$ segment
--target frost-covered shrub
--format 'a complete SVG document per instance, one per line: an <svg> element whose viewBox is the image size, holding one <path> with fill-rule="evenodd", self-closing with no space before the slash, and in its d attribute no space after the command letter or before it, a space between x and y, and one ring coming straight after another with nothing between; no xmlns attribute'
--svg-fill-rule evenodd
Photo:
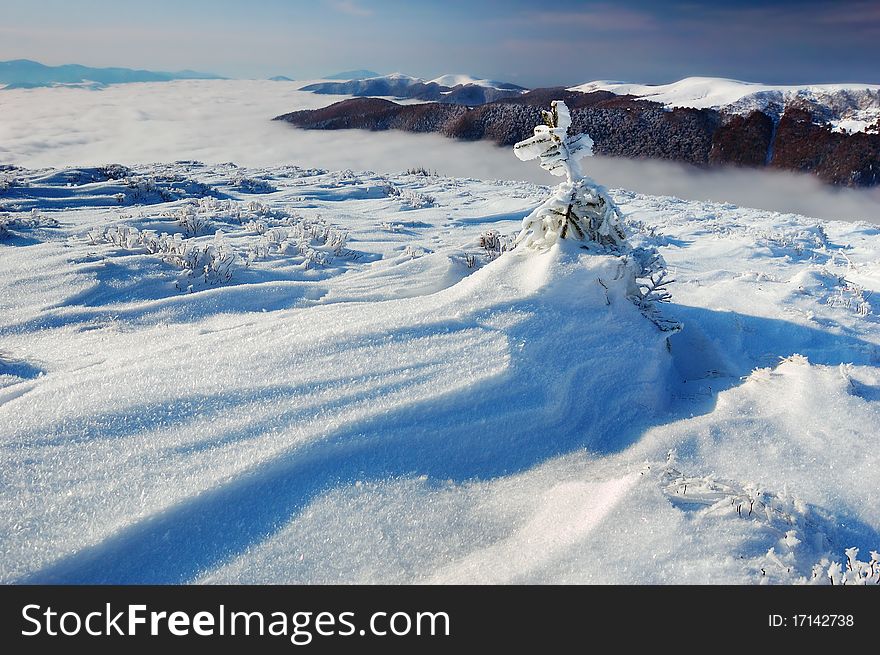
<svg viewBox="0 0 880 655"><path fill-rule="evenodd" d="M220 222L244 225L249 225L261 220L272 219L284 220L289 218L288 214L273 210L266 205L255 201L250 201L245 203L228 200L219 200L213 197L202 197L197 199L188 200L183 204L163 213L163 215L171 218L180 225L186 235L193 236L208 231L214 222Z"/></svg>
<svg viewBox="0 0 880 655"><path fill-rule="evenodd" d="M243 202L231 200L220 200L214 197L208 196L189 200L183 205L163 214L176 220L184 215L193 214L200 216L206 225L215 222L243 225L260 220L288 221L292 215L280 210L276 210L265 204L254 200Z"/></svg>
<svg viewBox="0 0 880 655"><path fill-rule="evenodd" d="M407 189L403 189L387 180L382 188L388 197L397 199L401 205L401 209L417 209L433 207L437 201L434 196L417 192Z"/></svg>
<svg viewBox="0 0 880 655"><path fill-rule="evenodd" d="M257 194L265 194L277 191L275 187L265 180L243 176L239 176L233 180L231 186L242 193Z"/></svg>
<svg viewBox="0 0 880 655"><path fill-rule="evenodd" d="M59 223L54 217L45 215L37 209L32 209L28 217L19 221L30 228L58 227Z"/></svg>
<svg viewBox="0 0 880 655"><path fill-rule="evenodd" d="M512 247L513 240L494 230L486 230L479 237L478 244L483 252L484 258L488 261L492 261Z"/></svg>
<svg viewBox="0 0 880 655"><path fill-rule="evenodd" d="M428 194L420 193L405 189L402 189L398 197L402 209L417 209L433 207L436 203L436 198Z"/></svg>
<svg viewBox="0 0 880 655"><path fill-rule="evenodd" d="M501 253L503 245L502 244L500 234L492 230L482 232L479 238L479 245L491 258L495 258Z"/></svg>
<svg viewBox="0 0 880 655"><path fill-rule="evenodd" d="M787 282L794 289L794 293L812 297L828 306L848 310L860 316L866 317L874 311L869 299L871 292L829 267L810 265L803 268ZM848 262L848 268L852 271L852 266Z"/></svg>
<svg viewBox="0 0 880 655"><path fill-rule="evenodd" d="M128 189L127 197L132 203L148 202L157 197L163 202L170 202L178 199L179 195L168 189L159 186L154 178L147 176L133 176L124 178L123 182Z"/></svg>
<svg viewBox="0 0 880 655"><path fill-rule="evenodd" d="M174 214L175 220L187 236L195 236L207 229L210 224L209 220L205 214L199 212L197 207L190 203L188 203L177 209Z"/></svg>
<svg viewBox="0 0 880 655"><path fill-rule="evenodd" d="M660 309L659 304L669 302L672 297L668 290L668 285L674 281L670 277L664 261L659 253L653 248L634 248L622 257L631 276L630 287L627 295L646 317L650 319L660 330L673 332L681 329L681 324L677 321L664 316Z"/></svg>
<svg viewBox="0 0 880 655"><path fill-rule="evenodd" d="M252 247L249 256L249 261L266 258L273 254L284 253L292 253L302 257L306 268L317 266L328 266L331 262L331 256L353 259L356 254L346 249L348 234L317 219L310 221L297 217L286 222L283 226L270 228L263 221L254 221L247 223L245 227L252 230L263 237L262 241Z"/></svg>
<svg viewBox="0 0 880 655"><path fill-rule="evenodd" d="M0 194L4 194L14 188L29 187L29 182L25 179L20 178L13 175L5 175L0 178Z"/></svg>
<svg viewBox="0 0 880 655"><path fill-rule="evenodd" d="M173 219L182 231L172 235L151 230L140 230L130 225L118 225L107 228L95 227L86 236L94 244L110 243L123 249L156 256L189 274L203 276L206 284L228 283L240 261L247 267L259 260L279 256L290 257L295 265L305 269L331 265L335 258L356 259L358 254L346 248L348 233L324 222L320 216L310 219L256 202L242 202L205 197L188 201L162 212L161 216ZM206 244L205 238L197 235L217 223L225 223L236 231L234 245L228 241L221 230L216 230L214 240ZM119 218L125 220L133 217L120 214Z"/></svg>
<svg viewBox="0 0 880 655"><path fill-rule="evenodd" d="M678 470L675 450L670 450L665 466L660 467L659 483L664 494L674 506L685 511L697 513L704 521L709 517L718 520L728 519L748 521L754 528L756 534L764 534L772 540L772 546L749 562L754 569L760 583L857 585L880 584L880 553L871 550L868 560L859 560L859 548L843 548L839 543L837 522L833 516L793 495L786 489L780 492L770 490L756 484L718 478L713 475L699 476L685 475ZM842 550L845 557L834 556Z"/></svg>
<svg viewBox="0 0 880 655"><path fill-rule="evenodd" d="M152 230L139 230L133 227L122 225L104 229L97 227L88 232L88 237L93 244L110 243L127 250L143 249L146 253L159 255L166 262L193 275L203 276L205 283L211 285L228 282L232 279L237 256L221 230L217 230L211 243L191 244L179 233L172 235L166 233L158 234Z"/></svg>
<svg viewBox="0 0 880 655"><path fill-rule="evenodd" d="M809 584L824 584L846 586L880 585L880 552L872 550L864 561L859 558L859 548L851 547L844 550L844 562L826 557L822 559L813 566L810 579L805 582Z"/></svg>
<svg viewBox="0 0 880 655"><path fill-rule="evenodd" d="M12 236L13 230L22 230L26 231L34 229L49 228L58 227L59 223L55 218L44 214L37 209L32 209L30 213L14 216L7 213L0 214L0 239L4 239Z"/></svg>
<svg viewBox="0 0 880 655"><path fill-rule="evenodd" d="M799 259L806 258L815 259L819 258L823 259L830 256L828 235L821 225L817 224L807 228L798 227L797 229L779 229L771 232L763 231L756 234L757 243L764 245L774 251L776 255Z"/></svg>
<svg viewBox="0 0 880 655"><path fill-rule="evenodd" d="M131 177L133 172L128 168L119 164L109 164L98 168L99 172L108 180L119 180Z"/></svg>
<svg viewBox="0 0 880 655"><path fill-rule="evenodd" d="M438 175L436 170L432 171L428 169L423 166L418 166L416 167L412 167L406 170L404 174L411 175L418 175L426 177L437 177Z"/></svg>
<svg viewBox="0 0 880 655"><path fill-rule="evenodd" d="M534 127L534 137L515 144L514 153L521 160L525 161L537 158L541 167L557 176L564 176L566 181L556 186L548 199L526 217L516 244L539 249L550 247L559 239L570 238L616 250L623 248L626 243L626 236L622 227L620 212L602 187L583 175L578 159L592 154L592 140L586 135L569 136L568 132L572 121L564 101L552 101L550 112L542 111L545 124Z"/></svg>
<svg viewBox="0 0 880 655"><path fill-rule="evenodd" d="M564 101L558 100L551 103L551 111L541 111L545 124L534 127L534 136L514 145L514 154L522 161L538 159L540 166L555 176L565 176L565 181L556 186L549 197L523 220L522 228L513 246L542 251L565 239L576 241L585 249L620 257L621 267L617 279L626 278L628 298L663 332L673 332L682 327L677 321L663 317L657 305L671 299L666 285L672 282L667 273L663 259L654 248L633 248L627 241L621 213L605 189L582 174L579 159L592 154L592 141L587 134L569 135L571 118Z"/></svg>
<svg viewBox="0 0 880 655"><path fill-rule="evenodd" d="M845 277L838 277L838 284L836 290L826 298L826 304L833 307L840 307L852 311L857 315L865 317L871 314L873 309L867 298L866 291L863 287L846 279Z"/></svg>

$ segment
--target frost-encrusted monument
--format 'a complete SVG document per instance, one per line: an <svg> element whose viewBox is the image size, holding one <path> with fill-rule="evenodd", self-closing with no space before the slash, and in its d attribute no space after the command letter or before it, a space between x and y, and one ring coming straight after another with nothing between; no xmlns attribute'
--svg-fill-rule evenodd
<svg viewBox="0 0 880 655"><path fill-rule="evenodd" d="M664 261L655 248L632 248L628 241L619 210L604 188L582 173L579 163L580 158L592 155L593 140L586 134L569 135L571 116L563 100L551 102L551 111L541 111L545 124L534 127L534 136L514 145L514 153L522 161L538 158L540 166L555 176L564 176L566 180L555 187L550 197L524 219L522 229L514 242L514 246L540 250L548 249L561 239L578 240L582 248L620 257L621 266L617 281L625 277L627 297L663 332L675 332L681 328L680 322L663 317L656 304L670 300L666 285L670 282Z"/></svg>

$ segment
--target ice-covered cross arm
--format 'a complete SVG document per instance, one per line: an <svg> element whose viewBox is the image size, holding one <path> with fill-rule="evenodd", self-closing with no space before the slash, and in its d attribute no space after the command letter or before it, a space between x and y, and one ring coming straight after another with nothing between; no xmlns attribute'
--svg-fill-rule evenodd
<svg viewBox="0 0 880 655"><path fill-rule="evenodd" d="M551 111L542 111L544 124L534 127L534 136L514 145L514 153L520 160L527 161L538 157L540 166L554 175L566 177L568 182L573 182L583 177L578 161L583 157L592 155L593 140L585 133L569 137L568 132L571 125L571 116L564 101L556 100L551 102Z"/></svg>

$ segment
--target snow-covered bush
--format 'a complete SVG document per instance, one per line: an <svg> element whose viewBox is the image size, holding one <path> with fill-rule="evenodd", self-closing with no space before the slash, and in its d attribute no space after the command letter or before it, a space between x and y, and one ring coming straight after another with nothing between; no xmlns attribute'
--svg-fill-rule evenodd
<svg viewBox="0 0 880 655"><path fill-rule="evenodd" d="M436 177L440 174L435 170L432 171L423 166L418 166L416 167L412 167L406 170L404 174L411 175L418 175L426 177Z"/></svg>
<svg viewBox="0 0 880 655"><path fill-rule="evenodd" d="M229 282L232 278L237 257L235 251L227 241L221 230L217 230L212 243L191 244L179 233L172 235L166 233L158 234L152 230L139 230L131 226L120 225L105 229L97 227L88 232L88 237L93 244L110 243L126 250L134 250L143 249L146 253L159 255L166 262L193 275L203 276L205 283L211 285Z"/></svg>
<svg viewBox="0 0 880 655"><path fill-rule="evenodd" d="M494 230L487 230L480 234L478 243L484 254L487 261L492 261L512 247L512 243L511 239Z"/></svg>
<svg viewBox="0 0 880 655"><path fill-rule="evenodd" d="M189 201L162 213L163 217L172 218L184 231L172 235L148 229L140 230L130 225L117 225L107 228L95 227L86 234L92 244L110 243L122 249L154 255L189 274L203 276L205 284L211 285L230 282L239 260L248 268L255 261L280 256L291 258L294 265L303 269L330 266L335 258L356 259L358 254L346 248L348 233L324 222L319 215L311 219L272 208L259 202L238 202L207 197ZM232 229L233 246L220 229L216 230L214 240L208 243L197 235L213 224L224 222ZM119 215L119 219L132 219L127 215Z"/></svg>
<svg viewBox="0 0 880 655"><path fill-rule="evenodd" d="M109 164L98 168L99 172L108 180L118 180L127 178L132 176L132 171L128 168L119 164Z"/></svg>
<svg viewBox="0 0 880 655"><path fill-rule="evenodd" d="M548 249L562 239L576 240L583 249L620 257L621 269L617 279L626 278L627 297L663 332L680 330L680 323L662 316L657 305L670 299L667 285L673 281L668 276L663 259L654 248L634 248L628 243L620 211L605 189L583 174L578 160L592 154L592 139L586 134L569 135L571 120L568 108L562 100L551 102L551 111L541 111L545 124L534 127L534 136L514 145L514 154L522 161L538 159L540 166L555 176L564 176L565 180L553 189L550 196L524 219L522 228L513 245L540 251Z"/></svg>
<svg viewBox="0 0 880 655"><path fill-rule="evenodd" d="M859 549L854 547L845 548L840 545L838 522L833 516L793 495L788 490L772 491L759 485L718 478L713 475L697 476L685 475L679 470L675 450L670 450L665 465L660 467L659 480L662 492L675 507L699 515L702 520L722 520L726 519L747 521L753 527L756 539L762 534L774 544L750 560L760 583L855 585L880 584L880 553L870 550L870 558L865 561L859 559ZM832 554L842 550L844 554L843 559ZM646 471L652 470L655 465L647 465Z"/></svg>
<svg viewBox="0 0 880 655"><path fill-rule="evenodd" d="M807 228L799 227L794 229L778 228L771 231L762 230L755 232L756 242L767 247L777 256L783 256L793 259L806 259L823 261L831 258L830 244L826 230L819 224Z"/></svg>
<svg viewBox="0 0 880 655"><path fill-rule="evenodd" d="M233 180L231 186L242 193L255 194L265 194L277 191L275 187L265 180L243 176L239 176Z"/></svg>
<svg viewBox="0 0 880 655"><path fill-rule="evenodd" d="M122 179L128 190L127 197L132 203L149 202L154 198L157 198L163 202L170 202L178 199L180 197L171 190L159 186L154 178L147 176L133 176Z"/></svg>
<svg viewBox="0 0 880 655"><path fill-rule="evenodd" d="M853 585L880 585L880 552L871 550L869 556L864 562L859 557L859 548L855 547L845 548L844 556L845 561L842 565L839 560L832 560L826 557L813 566L811 577L806 584Z"/></svg>
<svg viewBox="0 0 880 655"><path fill-rule="evenodd" d="M871 314L873 309L866 296L871 294L866 291L863 287L839 275L837 290L826 298L826 304L833 307L841 307L854 312L858 315L865 317Z"/></svg>
<svg viewBox="0 0 880 655"><path fill-rule="evenodd" d="M423 248L409 244L404 248L403 252L403 256L408 257L411 259L417 259L428 254Z"/></svg>
<svg viewBox="0 0 880 655"><path fill-rule="evenodd" d="M30 228L58 227L59 223L54 217L45 215L37 209L32 209L28 217L21 221Z"/></svg>
<svg viewBox="0 0 880 655"><path fill-rule="evenodd" d="M436 199L434 196L401 188L387 180L383 187L384 191L388 197L397 199L401 205L401 209L417 209L433 207L436 203Z"/></svg>
<svg viewBox="0 0 880 655"><path fill-rule="evenodd" d="M187 203L175 211L174 216L176 221L181 227L187 236L195 236L208 228L210 222L205 213L198 212L198 206L191 203Z"/></svg>
<svg viewBox="0 0 880 655"><path fill-rule="evenodd" d="M20 178L13 175L3 175L0 179L0 195L7 192L14 188L29 187L29 182L25 179Z"/></svg>
<svg viewBox="0 0 880 655"><path fill-rule="evenodd" d="M830 266L820 266L812 264L803 268L788 281L794 294L812 297L830 307L840 308L850 311L859 316L866 317L874 311L869 299L871 291L854 282ZM849 270L852 270L851 263L848 263Z"/></svg>
<svg viewBox="0 0 880 655"><path fill-rule="evenodd" d="M58 227L59 223L54 217L47 216L37 209L32 209L30 213L14 216L7 213L0 213L0 239L4 239L12 236L13 230L27 230Z"/></svg>

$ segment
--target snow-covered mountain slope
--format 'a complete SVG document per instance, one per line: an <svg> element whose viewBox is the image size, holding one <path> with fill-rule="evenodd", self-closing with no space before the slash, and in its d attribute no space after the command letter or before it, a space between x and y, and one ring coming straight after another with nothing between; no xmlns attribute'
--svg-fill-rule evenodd
<svg viewBox="0 0 880 655"><path fill-rule="evenodd" d="M500 89L512 89L525 90L524 88L513 84L494 80L483 79L467 74L446 74L428 81L439 85L451 88L464 85L474 85L491 88Z"/></svg>
<svg viewBox="0 0 880 655"><path fill-rule="evenodd" d="M387 75L336 82L321 82L304 86L300 90L323 94L340 94L358 96L384 96L463 104L482 104L504 98L519 96L527 90L514 84L479 79L469 75L456 74L444 75L432 80L427 80L397 73Z"/></svg>
<svg viewBox="0 0 880 655"><path fill-rule="evenodd" d="M778 119L787 106L804 107L831 125L834 130L843 132L878 131L877 123L880 118L880 85L858 84L768 85L721 78L701 77L689 77L673 83L662 85L649 85L610 81L596 81L573 87L569 90L587 93L604 90L620 95L632 95L663 104L670 108L681 107L720 109L730 113L745 114L758 110Z"/></svg>
<svg viewBox="0 0 880 655"><path fill-rule="evenodd" d="M285 167L250 169L187 164L4 172L0 278L0 580L43 582L824 582L876 571L866 564L880 545L880 326L876 296L880 288L880 232L873 226L615 191L634 244L658 246L677 278L666 312L685 324L669 341L622 295L616 258L558 246L543 254L518 249L500 254L480 247L492 231L503 244L548 191L536 185L408 174L386 176Z"/></svg>

